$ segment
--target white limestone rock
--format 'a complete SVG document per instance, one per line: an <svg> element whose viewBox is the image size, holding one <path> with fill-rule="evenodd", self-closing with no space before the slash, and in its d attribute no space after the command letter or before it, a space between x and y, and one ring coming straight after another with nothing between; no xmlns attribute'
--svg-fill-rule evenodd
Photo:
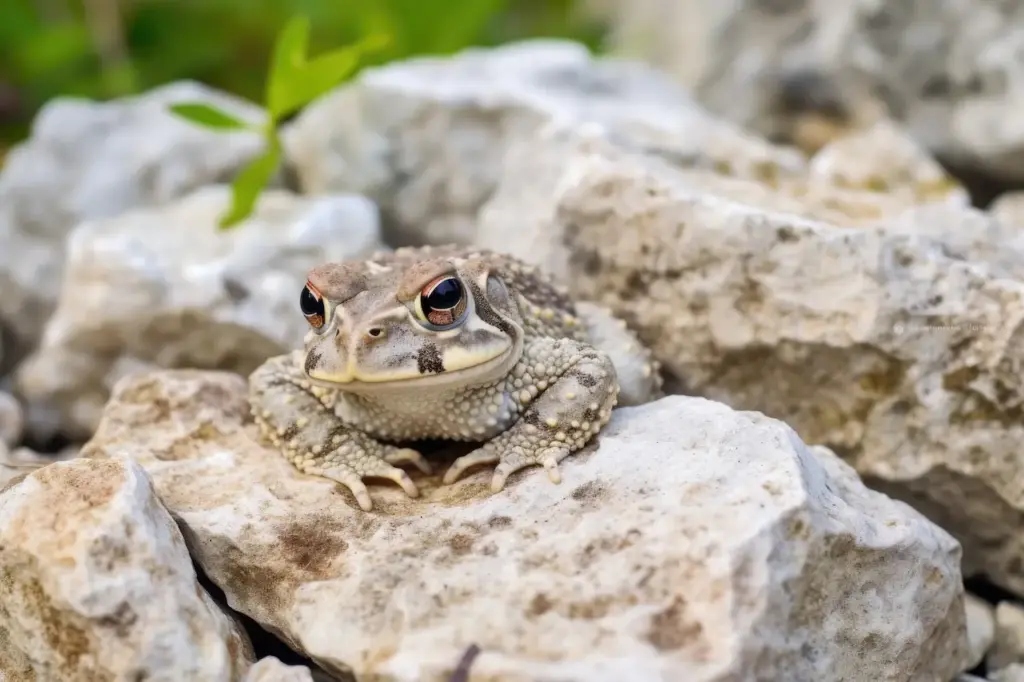
<svg viewBox="0 0 1024 682"><path fill-rule="evenodd" d="M268 357L300 345L308 326L298 309L298 300L308 269L325 261L366 257L381 247L378 211L371 201L356 195L302 197L280 190L268 190L261 198L252 217L230 231L217 230L217 220L231 199L228 187L210 185L173 202L79 225L69 237L66 274L57 309L47 326L38 350L24 362L17 375L18 392L30 403L29 422L39 432L51 427L84 440L91 435L113 384L124 375L153 367L192 367L226 369L246 374ZM50 422L32 422L35 413L50 417Z"/></svg>
<svg viewBox="0 0 1024 682"><path fill-rule="evenodd" d="M752 676L764 679L872 681L949 680L964 668L967 652L959 546L949 535L904 504L865 489L852 469L824 448L808 448L781 422L709 401L677 396L617 411L596 446L561 462L562 484L553 485L539 467L513 477L504 491L490 495L486 469L450 486L413 472L423 495L411 500L395 486L371 485L375 511L364 514L348 491L330 481L298 474L281 456L256 442L243 380L235 374L178 370L138 375L119 381L96 435L83 451L88 457L133 457L150 471L161 498L180 521L193 556L238 608L334 674L354 672L357 679L446 681L469 644L482 649L472 666L473 679L553 679L595 682L629 679L729 680Z"/></svg>
<svg viewBox="0 0 1024 682"><path fill-rule="evenodd" d="M159 501L143 468L131 459L81 459L49 465L8 486L0 494L0 668L6 679L49 682L93 679L232 682L239 680L254 658L243 629L224 613L199 585L181 533Z"/></svg>
<svg viewBox="0 0 1024 682"><path fill-rule="evenodd" d="M0 322L15 343L5 351L7 364L24 355L36 343L61 291L65 238L80 221L110 218L137 207L161 205L207 184L232 180L233 174L261 151L263 142L256 131L212 131L180 119L167 110L172 103L203 100L254 124L263 120L263 110L240 99L193 81L179 81L159 87L140 95L101 102L62 97L45 104L33 122L30 138L7 153L0 175L0 292Z"/></svg>
<svg viewBox="0 0 1024 682"><path fill-rule="evenodd" d="M1024 439L1024 341L1024 242L1017 227L982 211L948 205L917 206L865 223L849 220L783 191L768 192L762 184L678 169L593 136L566 148L561 156L539 151L531 168L524 157L509 192L500 189L482 214L481 245L496 246L504 229L523 217L513 237L504 238L505 249L554 272L578 298L599 302L627 321L652 350L680 391L719 400L737 408L760 410L793 426L805 442L824 444L843 455L871 486L912 504L963 542L965 573L984 573L1000 585L1024 595L1024 537L1018 520L1024 509L1024 468L1020 466L1019 445Z"/></svg>

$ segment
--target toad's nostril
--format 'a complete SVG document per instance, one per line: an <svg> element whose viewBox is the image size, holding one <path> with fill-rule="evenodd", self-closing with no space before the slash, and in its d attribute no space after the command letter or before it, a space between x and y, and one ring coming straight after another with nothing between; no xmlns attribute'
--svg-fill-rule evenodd
<svg viewBox="0 0 1024 682"><path fill-rule="evenodd" d="M383 334L383 329L375 327L367 330L367 335L372 338L380 338Z"/></svg>

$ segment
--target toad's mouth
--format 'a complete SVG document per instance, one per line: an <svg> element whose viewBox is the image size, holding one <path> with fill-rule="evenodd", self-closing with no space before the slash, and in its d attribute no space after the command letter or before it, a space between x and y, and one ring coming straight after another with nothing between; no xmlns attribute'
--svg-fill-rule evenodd
<svg viewBox="0 0 1024 682"><path fill-rule="evenodd" d="M354 393L378 393L468 387L490 383L509 373L522 354L522 342L518 341L505 347L501 352L486 359L473 361L471 355L460 355L454 360L455 368L436 370L445 364L439 360L437 366L420 363L419 372L396 372L364 373L354 366L350 366L343 372L331 372L320 370L307 371L306 375L312 384L319 387Z"/></svg>

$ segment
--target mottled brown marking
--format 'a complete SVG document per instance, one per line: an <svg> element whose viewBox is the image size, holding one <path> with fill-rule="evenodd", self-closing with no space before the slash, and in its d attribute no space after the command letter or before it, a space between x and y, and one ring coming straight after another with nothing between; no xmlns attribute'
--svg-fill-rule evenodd
<svg viewBox="0 0 1024 682"><path fill-rule="evenodd" d="M703 633L702 623L688 618L685 600L681 597L676 597L671 604L653 616L646 638L658 651L671 651L680 649L700 638Z"/></svg>
<svg viewBox="0 0 1024 682"><path fill-rule="evenodd" d="M121 602L113 613L109 614L98 619L98 624L103 627L113 628L115 635L121 638L126 638L130 635L132 626L137 622L138 616L127 602Z"/></svg>
<svg viewBox="0 0 1024 682"><path fill-rule="evenodd" d="M577 555L576 560L581 568L591 565L600 555L614 554L634 545L642 536L638 529L631 529L623 535L617 535L601 537L588 543Z"/></svg>
<svg viewBox="0 0 1024 682"><path fill-rule="evenodd" d="M159 382L155 378L142 381L121 392L116 399L122 404L143 406L149 414L149 421L154 422L166 421L170 416L172 407L163 392Z"/></svg>
<svg viewBox="0 0 1024 682"><path fill-rule="evenodd" d="M431 373L438 374L445 371L442 359L438 349L433 343L425 343L419 350L417 354L417 367L420 374L426 374Z"/></svg>
<svg viewBox="0 0 1024 682"><path fill-rule="evenodd" d="M597 502L604 495L606 491L605 487L598 483L593 481L589 481L579 486L572 491L571 496L575 501L582 502Z"/></svg>
<svg viewBox="0 0 1024 682"><path fill-rule="evenodd" d="M488 525L493 528L507 528L512 525L512 521L510 517L506 516L494 516L489 519Z"/></svg>
<svg viewBox="0 0 1024 682"><path fill-rule="evenodd" d="M554 603L543 593L537 593L531 600L527 612L527 616L532 617L536 617L548 612L554 607Z"/></svg>
<svg viewBox="0 0 1024 682"><path fill-rule="evenodd" d="M585 620L594 620L602 618L608 615L619 600L619 598L607 595L601 595L590 600L570 603L567 610L567 616L572 619ZM636 604L636 596L628 595L623 599L632 605Z"/></svg>
<svg viewBox="0 0 1024 682"><path fill-rule="evenodd" d="M286 560L298 569L316 575L323 575L330 566L335 557L348 549L348 544L341 534L342 529L328 518L316 518L303 522L293 522L285 524L277 529L277 535L281 545L282 554Z"/></svg>
<svg viewBox="0 0 1024 682"><path fill-rule="evenodd" d="M521 420L525 423L538 428L547 428L540 418L539 412L535 409L531 408L524 413Z"/></svg>
<svg viewBox="0 0 1024 682"><path fill-rule="evenodd" d="M61 465L44 467L34 472L34 476L41 484L63 489L72 493L90 507L106 504L115 493L118 487L123 483L125 474L121 463L110 460L93 459L89 466Z"/></svg>
<svg viewBox="0 0 1024 682"><path fill-rule="evenodd" d="M472 550L474 543L474 539L468 535L459 533L452 536L448 541L448 545L455 555L464 555L468 553Z"/></svg>
<svg viewBox="0 0 1024 682"><path fill-rule="evenodd" d="M47 648L53 651L61 660L58 678L69 679L74 675L88 674L93 670L83 670L82 659L91 649L89 634L69 619L63 611L55 607L50 597L37 580L31 579L26 582L17 582L7 570L0 573L0 583L3 587L2 593L15 589L20 591L22 600L26 603L28 612L36 613L39 618L39 631L46 643Z"/></svg>
<svg viewBox="0 0 1024 682"><path fill-rule="evenodd" d="M321 354L315 351L309 351L305 358L304 368L307 373L311 373L319 364L321 360Z"/></svg>
<svg viewBox="0 0 1024 682"><path fill-rule="evenodd" d="M239 549L225 546L222 550L224 560L223 564L226 584L230 584L240 593L250 595L252 599L266 605L268 609L282 610L287 608L291 598L290 592L293 588L292 580L294 576L271 565L256 565L251 563L252 557L244 554ZM287 599L281 595L288 595Z"/></svg>
<svg viewBox="0 0 1024 682"><path fill-rule="evenodd" d="M587 388L591 388L597 384L598 380L592 376L584 372L576 370L569 373L569 376L573 377L583 386Z"/></svg>

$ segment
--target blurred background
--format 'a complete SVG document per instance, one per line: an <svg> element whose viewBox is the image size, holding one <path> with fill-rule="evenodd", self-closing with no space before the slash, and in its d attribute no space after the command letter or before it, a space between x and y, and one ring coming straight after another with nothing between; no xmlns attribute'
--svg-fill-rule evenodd
<svg viewBox="0 0 1024 682"><path fill-rule="evenodd" d="M68 95L102 99L136 93L179 78L195 79L260 103L268 59L277 33L291 16L304 13L312 21L311 54L344 45L372 32L384 30L393 38L389 48L372 54L363 66L421 54L447 54L472 45L486 46L529 37L568 37L582 42L599 52L605 34L600 21L585 15L579 3L568 0L198 0L2 0L0 8L0 154L26 135L32 118L41 105L55 96Z"/></svg>
<svg viewBox="0 0 1024 682"><path fill-rule="evenodd" d="M1024 1L1018 0L643 0L1 0L0 5L0 165L9 146L26 137L32 119L44 102L61 95L106 99L138 93L175 80L194 79L261 104L268 59L276 36L289 18L302 13L312 21L311 56L384 31L391 39L390 48L371 54L361 67L419 55L452 53L470 46L488 46L535 37L570 38L598 53L641 59L670 76L712 114L775 142L792 144L811 155L837 136L885 118L897 121L968 189L976 206L985 207L1002 192L1024 187L1024 118L1019 115L1024 77Z"/></svg>

